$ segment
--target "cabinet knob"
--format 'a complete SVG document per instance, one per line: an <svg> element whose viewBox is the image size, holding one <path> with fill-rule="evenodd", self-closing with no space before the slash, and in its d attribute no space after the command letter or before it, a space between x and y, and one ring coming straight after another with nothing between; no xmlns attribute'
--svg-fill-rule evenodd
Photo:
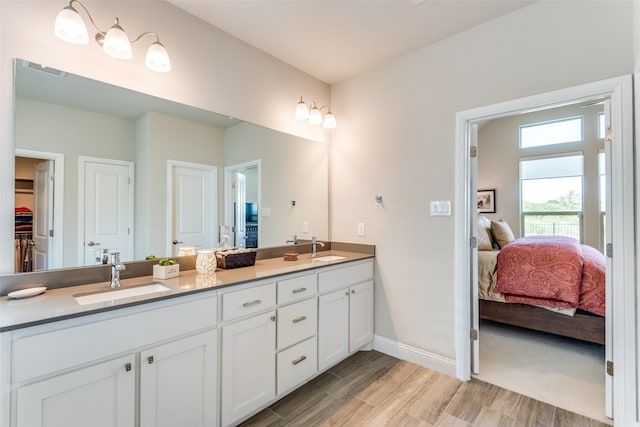
<svg viewBox="0 0 640 427"><path fill-rule="evenodd" d="M355 290L351 290L351 294L355 294L357 292Z"/></svg>
<svg viewBox="0 0 640 427"><path fill-rule="evenodd" d="M348 289L345 293L345 295L349 296L349 292Z"/></svg>
<svg viewBox="0 0 640 427"><path fill-rule="evenodd" d="M125 366L125 371L128 372L132 370L132 364L130 363L126 363Z"/></svg>
<svg viewBox="0 0 640 427"><path fill-rule="evenodd" d="M147 359L149 364L152 364L154 362L154 358L153 356L149 356Z"/></svg>
<svg viewBox="0 0 640 427"><path fill-rule="evenodd" d="M295 318L291 321L294 323L298 323L307 319L307 316L301 316L296 318Z"/></svg>
<svg viewBox="0 0 640 427"><path fill-rule="evenodd" d="M308 358L304 355L303 355L296 359L291 362L294 365L296 365L302 362Z"/></svg>
<svg viewBox="0 0 640 427"><path fill-rule="evenodd" d="M275 321L274 322L276 321L276 316L275 315L270 317L271 321Z"/></svg>

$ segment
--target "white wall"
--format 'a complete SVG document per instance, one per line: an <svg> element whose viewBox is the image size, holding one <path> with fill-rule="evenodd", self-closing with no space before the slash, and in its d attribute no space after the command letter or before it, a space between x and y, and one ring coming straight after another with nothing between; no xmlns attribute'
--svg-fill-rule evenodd
<svg viewBox="0 0 640 427"><path fill-rule="evenodd" d="M100 26L108 26L117 15L123 27L131 34L137 35L145 31L157 31L170 55L173 69L169 74L155 73L143 66L145 41L138 43L134 48L134 58L130 61L120 61L103 54L95 43L84 46L71 45L56 38L52 30L56 15L67 3L54 1L4 0L0 2L0 200L13 200L13 77L12 60L18 57L109 83L191 105L311 139L326 141L330 132L293 120L293 111L299 96L303 95L324 104L330 104L328 85L244 43L163 1L92 1L87 4L93 16ZM13 212L4 208L0 213L0 242L9 242L13 232L12 220ZM13 247L8 245L0 245L0 271L12 271Z"/></svg>
<svg viewBox="0 0 640 427"><path fill-rule="evenodd" d="M376 274L375 333L381 336L445 358L454 359L454 217L429 217L429 200L454 200L455 112L629 73L632 69L632 2L540 2L389 62L332 88L332 107L341 112L341 124L332 134L332 240L376 243L377 268ZM367 223L367 235L363 239L357 236L357 222ZM374 194L382 194L385 202L376 205Z"/></svg>
<svg viewBox="0 0 640 427"><path fill-rule="evenodd" d="M259 247L283 245L291 235L296 234L298 238L310 240L313 235L322 240L328 239L328 173L328 147L325 143L307 140L258 127L240 123L225 130L225 165L230 166L260 159L261 163L261 203L259 211L264 207L270 208L270 216L260 216ZM302 232L302 222L308 222L310 228L306 234ZM295 201L296 205L291 207L291 201Z"/></svg>

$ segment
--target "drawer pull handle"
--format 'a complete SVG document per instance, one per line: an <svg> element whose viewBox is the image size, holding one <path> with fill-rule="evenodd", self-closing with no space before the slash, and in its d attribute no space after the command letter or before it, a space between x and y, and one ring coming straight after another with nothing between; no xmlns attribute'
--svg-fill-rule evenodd
<svg viewBox="0 0 640 427"><path fill-rule="evenodd" d="M296 365L302 362L308 358L304 355L303 355L297 359L292 361L291 363L294 365Z"/></svg>
<svg viewBox="0 0 640 427"><path fill-rule="evenodd" d="M298 323L307 319L307 316L301 316L299 317L298 317L292 320L293 323Z"/></svg>
<svg viewBox="0 0 640 427"><path fill-rule="evenodd" d="M243 307L248 307L262 303L260 302L262 301L258 299L253 301L247 302L246 301L243 305Z"/></svg>
<svg viewBox="0 0 640 427"><path fill-rule="evenodd" d="M150 356L146 359L148 360L148 364L152 364L154 361L154 357L152 356Z"/></svg>
<svg viewBox="0 0 640 427"><path fill-rule="evenodd" d="M300 287L302 288L297 288L293 290L292 289L292 293L298 293L306 291L308 289L305 287Z"/></svg>
<svg viewBox="0 0 640 427"><path fill-rule="evenodd" d="M130 363L126 363L125 366L125 371L128 372L132 370L132 364Z"/></svg>

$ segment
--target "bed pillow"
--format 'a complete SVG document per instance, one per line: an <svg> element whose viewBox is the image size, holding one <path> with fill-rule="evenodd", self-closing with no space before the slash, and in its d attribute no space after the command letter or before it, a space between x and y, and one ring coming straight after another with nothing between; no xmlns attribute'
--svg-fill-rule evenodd
<svg viewBox="0 0 640 427"><path fill-rule="evenodd" d="M491 221L487 218L481 215L478 215L477 227L478 249L480 251L489 251L493 250L493 240L491 232Z"/></svg>
<svg viewBox="0 0 640 427"><path fill-rule="evenodd" d="M491 232L495 241L496 241L499 247L502 248L511 242L515 241L515 237L510 227L503 219L496 221L491 221Z"/></svg>

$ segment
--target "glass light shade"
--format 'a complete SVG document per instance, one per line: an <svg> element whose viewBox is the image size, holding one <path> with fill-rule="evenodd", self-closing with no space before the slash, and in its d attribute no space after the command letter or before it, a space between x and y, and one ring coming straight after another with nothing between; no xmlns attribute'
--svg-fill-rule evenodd
<svg viewBox="0 0 640 427"><path fill-rule="evenodd" d="M318 125L323 123L323 120L322 115L320 111L317 106L314 105L311 110L309 114L309 119L308 123L312 125Z"/></svg>
<svg viewBox="0 0 640 427"><path fill-rule="evenodd" d="M329 111L325 116L324 118L323 127L327 129L332 129L336 127L336 120L333 114Z"/></svg>
<svg viewBox="0 0 640 427"><path fill-rule="evenodd" d="M215 273L216 267L217 266L215 250L213 249L202 249L198 251L196 261L196 271L199 273Z"/></svg>
<svg viewBox="0 0 640 427"><path fill-rule="evenodd" d="M157 41L152 44L147 51L145 59L145 65L150 69L157 72L169 72L171 69L171 65L169 57L163 45L158 41Z"/></svg>
<svg viewBox="0 0 640 427"><path fill-rule="evenodd" d="M70 5L62 9L57 15L54 26L54 32L57 37L67 42L80 45L84 44L88 44L89 40L88 32L85 24L78 12Z"/></svg>
<svg viewBox="0 0 640 427"><path fill-rule="evenodd" d="M132 49L131 44L124 30L116 23L105 35L103 45L103 51L110 56L120 59L132 59Z"/></svg>
<svg viewBox="0 0 640 427"><path fill-rule="evenodd" d="M296 120L307 120L309 117L309 110L306 104L301 98L299 102L296 107L295 116Z"/></svg>

